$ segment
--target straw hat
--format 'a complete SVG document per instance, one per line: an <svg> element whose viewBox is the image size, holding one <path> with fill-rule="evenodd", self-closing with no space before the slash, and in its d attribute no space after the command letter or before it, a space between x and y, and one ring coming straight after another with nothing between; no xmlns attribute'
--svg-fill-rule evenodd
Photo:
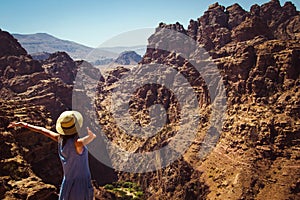
<svg viewBox="0 0 300 200"><path fill-rule="evenodd" d="M83 118L81 114L77 111L64 111L59 117L57 120L56 125L56 129L59 134L64 135L72 135L78 132L82 126L83 124Z"/></svg>

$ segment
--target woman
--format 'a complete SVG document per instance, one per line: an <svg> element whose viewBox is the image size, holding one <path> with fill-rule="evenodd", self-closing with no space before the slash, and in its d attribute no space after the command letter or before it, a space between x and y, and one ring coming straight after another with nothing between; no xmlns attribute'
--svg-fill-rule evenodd
<svg viewBox="0 0 300 200"><path fill-rule="evenodd" d="M58 143L58 152L63 168L64 175L61 187L60 189L59 200L89 200L93 199L93 188L91 182L91 178L88 161L88 153L86 145L93 141L96 136L88 127L87 130L88 135L79 139L78 132L83 124L83 117L79 112L75 111L64 111L59 117L56 123L56 129L58 133L54 132L42 127L32 125L27 123L21 122L14 122L9 125L9 127L24 127L36 132L40 133L50 138Z"/></svg>

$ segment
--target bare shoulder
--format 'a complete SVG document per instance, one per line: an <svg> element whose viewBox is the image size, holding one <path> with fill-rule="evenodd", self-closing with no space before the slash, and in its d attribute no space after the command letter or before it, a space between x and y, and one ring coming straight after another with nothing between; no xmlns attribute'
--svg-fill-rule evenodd
<svg viewBox="0 0 300 200"><path fill-rule="evenodd" d="M82 141L81 142L80 138L77 138L74 142L75 147L76 151L78 154L82 154L84 149L84 145Z"/></svg>

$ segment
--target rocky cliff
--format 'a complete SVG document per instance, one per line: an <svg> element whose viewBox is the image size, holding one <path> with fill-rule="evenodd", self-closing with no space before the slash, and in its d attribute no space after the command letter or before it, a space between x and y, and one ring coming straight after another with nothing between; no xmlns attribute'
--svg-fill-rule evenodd
<svg viewBox="0 0 300 200"><path fill-rule="evenodd" d="M237 4L225 8L217 3L210 6L203 16L195 20L191 20L187 29L178 23L169 25L161 23L154 34L150 37L147 52L138 66L130 69L119 67L113 69L102 77L98 71L83 61L74 62L67 54L61 52L50 55L48 59L43 61L33 60L19 44L6 32L0 31L0 79L1 107L0 114L1 142L0 165L0 197L4 199L56 199L62 173L56 151L56 144L45 138L24 129L10 130L6 128L11 120L21 120L44 126L54 130L55 121L61 111L72 108L72 94L75 82L77 92L92 91L97 90L95 104L102 131L112 143L128 152L141 153L153 152L169 145L175 139L182 141L176 145L184 145L189 138L180 138L180 128L187 131L193 127L180 122L182 114L195 115L194 110L183 113L188 105L182 107L183 103L192 102L189 94L182 100L177 94L185 94L185 90L172 91L173 86L190 85L197 100L199 119L195 136L179 157L168 165L164 165L164 153L157 154L153 162L133 162L128 164L136 168L150 167L154 162L158 170L141 173L115 172L104 166L91 155L91 170L95 180L99 185L117 180L134 182L142 187L144 199L295 199L299 198L300 174L299 164L300 116L299 86L300 82L300 14L292 3L281 5L278 0L273 0L265 4L252 6L250 11L246 11ZM111 107L120 103L130 95L128 104L131 121L145 128L151 122L149 108L158 104L165 110L165 124L157 133L146 138L127 134L119 125L119 121ZM226 111L220 130L211 128L215 98L219 95L209 91L214 86L219 89L221 84L225 87ZM113 105L110 100L119 95L118 88L125 84L122 80L134 81L133 73L145 74L140 80L168 80L170 88L160 84L149 83L137 88L129 95L123 93ZM97 187L96 199L121 199L120 194ZM126 168L127 161L121 155L113 154L113 148L106 150L112 164L120 162L119 168ZM78 84L78 70L84 70L84 84ZM165 29L181 34L174 37L164 34ZM174 73L188 81L183 84L173 77ZM76 101L82 102L91 95L84 95ZM206 79L219 73L220 79ZM207 141L205 136L209 133L214 136ZM199 71L197 66L201 66L209 71ZM195 47L188 45L190 40L194 41ZM178 40L183 34L188 40ZM87 107L86 115L92 115ZM96 89L92 83L98 82Z"/></svg>
<svg viewBox="0 0 300 200"><path fill-rule="evenodd" d="M1 30L0 33L0 81L1 106L0 113L0 135L1 139L0 168L0 199L57 199L59 188L62 178L62 168L57 153L57 144L49 139L43 136L25 129L7 129L8 124L13 121L22 121L46 127L55 131L55 122L57 118L62 111L71 109L72 105L72 95L73 85L78 69L85 70L90 76L86 77L92 79L95 73L95 69L89 64L83 61L73 61L65 52L59 52L52 54L45 60L41 61L33 60L15 39L8 33ZM91 156L91 167L95 173L93 173L94 178L99 184L113 181L113 170L107 169ZM107 178L103 177L102 173L107 174ZM101 180L99 176L101 173Z"/></svg>
<svg viewBox="0 0 300 200"><path fill-rule="evenodd" d="M217 3L210 6L203 16L195 20L191 20L187 30L179 23L169 25L162 23L158 27L156 33L150 37L147 51L141 62L141 72L147 66L168 65L187 78L194 89L203 109L202 114L203 118L196 137L188 150L175 162L159 170L142 174L120 173L119 177L123 180L132 180L141 184L145 191L147 198L154 199L297 199L299 195L299 147L300 127L299 122L300 110L299 93L300 29L299 12L293 4L287 1L282 7L278 0L274 0L262 5L253 5L250 11L245 11L238 3L226 8ZM112 128L115 134L109 136L116 144L135 152L151 152L169 144L174 137L174 128L178 119L176 115L176 96L166 90L163 86L152 84L136 90L130 105L131 117L140 124L147 125L147 110L151 105L160 104L167 110L169 120L163 131L145 141L140 139L124 136L110 114L105 115L112 124L105 124L108 133ZM210 69L213 62L222 76L222 82L226 89L227 110L221 133L218 141L210 153L204 158L200 155L205 145L203 138L210 124L211 96L205 81L195 69L194 63ZM197 41L199 49L194 49L195 53L190 53L188 60L178 52L190 52L189 46L185 45L185 41L178 41L178 37L171 37L162 31L166 29L175 31ZM115 78L107 82L102 95L114 91L112 85L116 86L123 75L133 72L118 71L112 71L110 76ZM144 77L155 76L167 77L171 72L161 71L157 69ZM102 101L101 108L108 107L107 102ZM129 146L127 141L133 141ZM113 76L118 73L122 76ZM141 146L135 149L136 144ZM179 85L174 81L174 85Z"/></svg>

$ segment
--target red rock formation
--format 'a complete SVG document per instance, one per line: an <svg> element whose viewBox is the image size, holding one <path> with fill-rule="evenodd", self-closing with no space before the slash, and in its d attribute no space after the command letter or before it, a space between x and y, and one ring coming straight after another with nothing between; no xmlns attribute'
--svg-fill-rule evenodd
<svg viewBox="0 0 300 200"><path fill-rule="evenodd" d="M77 70L77 66L76 64L67 53L63 52L57 52L55 53L50 55L48 59L46 59L43 63L43 69L44 67L46 73L52 75L50 76L55 77L61 79L64 83L68 84L72 84L75 79L76 74Z"/></svg>
<svg viewBox="0 0 300 200"><path fill-rule="evenodd" d="M7 32L0 31L0 90L1 98L0 102L1 106L0 113L0 135L1 141L0 166L0 199L57 199L62 177L62 168L57 153L57 144L49 139L39 134L23 129L12 130L6 128L11 121L23 121L37 125L44 126L54 130L55 121L61 112L72 108L72 100L73 84L79 67L86 72L87 80L93 79L99 72L90 65L84 65L82 61L75 62L66 53L60 52L52 54L46 61L37 61L32 59L15 39ZM114 180L114 172L103 165L91 156L91 167L93 170L92 176L100 184ZM103 177L104 170L107 175Z"/></svg>
<svg viewBox="0 0 300 200"><path fill-rule="evenodd" d="M6 56L9 55L21 56L22 55L27 55L27 53L25 49L19 44L15 38L7 32L3 31L0 28L0 36L1 34L0 40L1 44L0 51L0 57Z"/></svg>
<svg viewBox="0 0 300 200"><path fill-rule="evenodd" d="M253 39L257 36L262 36L271 39L284 39L294 37L299 37L299 33L298 26L289 26L290 28L287 33L286 28L287 24L295 24L299 23L299 13L293 4L288 1L282 8L278 0L274 0L261 6L256 5L252 6L250 12L245 11L237 4L232 5L225 9L225 8L217 3L210 6L203 16L196 21L191 21L187 31L189 36L198 40L200 44L203 44L207 51L220 48L234 40L235 41L244 41ZM181 32L186 31L182 29Z"/></svg>
<svg viewBox="0 0 300 200"><path fill-rule="evenodd" d="M190 168L185 168L186 164L181 160L179 166L174 164L156 174L146 174L138 178L130 174L123 173L122 179L127 179L131 178L142 183L149 195L172 198L179 197L180 199L201 197L205 199L270 199L297 198L299 191L295 189L299 184L299 164L298 159L300 130L299 123L299 95L300 71L299 14L294 5L288 2L282 7L278 0L273 0L261 6L254 5L249 13L242 9L238 4L225 8L217 3L210 6L208 10L197 21L191 20L187 31L180 24L170 25L160 24L160 28L168 28L188 35L199 42L199 46L204 46L223 75L224 82L227 93L228 115L224 125L220 140L215 148L205 161L197 158L197 150L200 150L200 144L194 144L183 157L185 161L191 164ZM159 63L173 65L175 69L182 73L181 68L189 68L188 63L175 57L173 52L167 52L160 49L148 48L141 64ZM189 193L189 197L179 195L184 188L180 181L188 185L193 176L197 176L208 189L202 191L195 196ZM187 179L177 179L177 183L170 182L175 173L165 174L176 169L190 172L195 169L200 174L196 175L193 171ZM172 43L177 42L163 37L158 31L149 39L151 47L168 40ZM178 188L171 192L161 185L173 186ZM209 96L205 95L200 95L203 102L209 103ZM151 143L142 147L146 151L151 151ZM205 93L205 84L200 81L196 86L203 87ZM179 48L185 45L177 45L174 49ZM189 78L192 71L187 70ZM158 144L167 144L164 140ZM182 48L180 52L186 52Z"/></svg>
<svg viewBox="0 0 300 200"><path fill-rule="evenodd" d="M171 25L161 23L158 27L174 30L186 35L197 41L200 47L204 46L206 51L185 47L184 42L171 38L167 38L173 52L153 48L156 44L164 42L164 36L158 31L149 38L149 47L140 65L136 70L144 71L143 65L158 63L170 66L188 80L194 91L201 106L201 115L199 128L195 140L179 159L167 166L154 172L136 174L119 172L118 176L119 180L136 182L143 187L145 198L152 199L298 199L300 175L299 168L300 98L300 15L293 4L288 2L281 6L278 0L273 0L263 5L254 5L248 13L237 4L225 8L217 3L210 6L203 16L196 20L191 20L187 30L178 23ZM57 174L62 171L54 166L59 166L55 144L45 138L23 130L12 131L5 128L10 121L18 119L32 121L37 124L48 125L52 130L56 118L61 111L70 108L73 85L79 65L84 68L86 84L97 78L98 71L81 62L74 62L65 53L56 53L44 62L33 61L19 46L15 41L3 43L11 46L9 51L0 56L1 100L0 118L1 130L0 139L5 142L0 144L1 151L0 172L0 198L37 198L41 195L47 195L51 198L56 198L59 181ZM146 139L142 139L125 134L118 126L110 110L111 93L117 88L123 76L130 73L129 69L119 67L109 72L105 78L101 77L96 102L99 120L104 132L109 140L124 149L133 152L151 152L168 144L177 132L180 109L176 97L169 89L153 84L148 84L137 89L128 103L132 119L143 126L149 124L149 106L160 103L167 110L168 122L157 135ZM192 63L176 53L196 51L190 59L205 66L213 61L222 76L226 90L227 100L226 116L218 142L210 153L203 158L201 154L205 145L203 139L210 124L211 99L207 84ZM92 85L86 85L75 89L83 94L77 101L89 98L84 92L94 89ZM102 189L96 191L96 198L118 198ZM115 174L101 167L106 173L96 172L108 179ZM159 75L159 70L153 70L153 76L167 76L172 74L168 71ZM100 167L94 159L92 166L94 171ZM8 38L7 33L3 33L3 38ZM133 166L145 163L131 163ZM86 110L87 115L91 115L91 111ZM112 158L119 157L113 154Z"/></svg>

